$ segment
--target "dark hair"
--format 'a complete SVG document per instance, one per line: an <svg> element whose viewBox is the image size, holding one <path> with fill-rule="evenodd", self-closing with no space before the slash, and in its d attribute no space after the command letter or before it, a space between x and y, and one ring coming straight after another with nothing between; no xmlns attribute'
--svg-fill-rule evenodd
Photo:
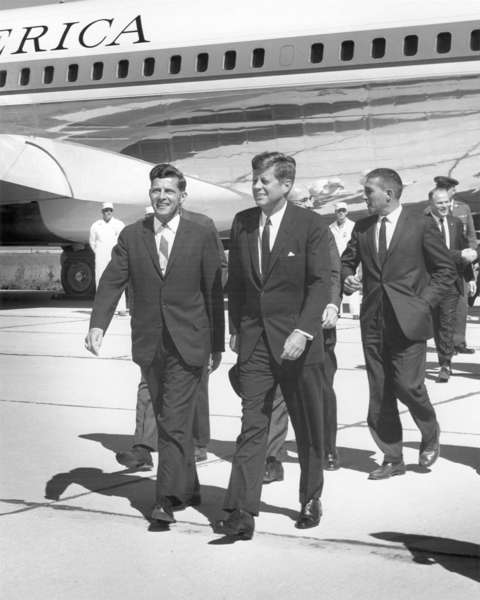
<svg viewBox="0 0 480 600"><path fill-rule="evenodd" d="M398 173L392 169L386 168L377 168L367 173L365 180L370 179L378 178L382 180L385 187L390 188L394 191L395 197L397 199L399 199L402 193L403 189L403 183Z"/></svg>
<svg viewBox="0 0 480 600"><path fill-rule="evenodd" d="M263 171L273 166L276 179L288 179L294 182L296 170L296 163L294 158L279 152L264 152L253 157L252 162L252 169L255 171Z"/></svg>
<svg viewBox="0 0 480 600"><path fill-rule="evenodd" d="M186 187L186 181L183 173L174 166L168 163L162 163L154 166L151 170L149 175L151 183L155 179L160 179L169 177L173 177L178 179L178 188L181 192L185 191Z"/></svg>

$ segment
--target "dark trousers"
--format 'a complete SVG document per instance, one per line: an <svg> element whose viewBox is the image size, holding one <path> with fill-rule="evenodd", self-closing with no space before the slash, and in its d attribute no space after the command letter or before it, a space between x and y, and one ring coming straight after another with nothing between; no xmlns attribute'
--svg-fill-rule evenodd
<svg viewBox="0 0 480 600"><path fill-rule="evenodd" d="M324 449L324 454L336 454L337 423L337 405L336 396L333 386L334 378L337 368L337 362L335 353L336 337L336 328L323 330L324 338L325 359L322 366L324 377L323 385ZM274 394L267 447L267 457L273 457L281 461L284 456L284 446L288 431L288 412L279 386Z"/></svg>
<svg viewBox="0 0 480 600"><path fill-rule="evenodd" d="M322 373L320 365L303 366L302 358L296 361L283 361L279 366L272 357L265 336L261 336L250 358L244 363L239 364L239 383L242 399L242 425L232 463L232 469L224 505L225 510L243 509L257 516L259 509L267 446L268 432L275 386L280 385L295 432L301 472L300 481L300 500L302 504L313 498L320 498L323 486L323 471L322 467L323 439Z"/></svg>
<svg viewBox="0 0 480 600"><path fill-rule="evenodd" d="M455 318L455 324L453 338L454 347L466 346L466 325L468 313L468 284L464 280L463 285L464 287L463 294L459 294L457 300Z"/></svg>
<svg viewBox="0 0 480 600"><path fill-rule="evenodd" d="M136 425L133 446L144 446L153 451L158 450L158 434L155 416L148 387L143 369L142 374L137 393L136 416ZM193 428L194 445L200 447L207 447L210 440L209 404L208 387L208 372L206 368L202 371L202 376L196 400Z"/></svg>
<svg viewBox="0 0 480 600"><path fill-rule="evenodd" d="M459 297L459 293L454 285L442 299L439 305L432 310L434 333L434 337L440 366L450 365L454 350L454 334L456 319L456 310Z"/></svg>
<svg viewBox="0 0 480 600"><path fill-rule="evenodd" d="M199 483L194 458L193 425L196 400L202 376L203 367L193 367L186 365L177 351L169 333L165 330L153 361L149 367L142 369L147 382L156 418L158 433L158 465L156 485L156 498L159 503L166 497L175 502L185 502L199 492Z"/></svg>
<svg viewBox="0 0 480 600"><path fill-rule="evenodd" d="M437 423L434 409L431 403L424 383L426 354L426 341L411 341L404 336L388 299L384 296L383 306L369 323L363 326L362 340L370 391L368 418L368 424L374 440L385 455L384 462L398 462L402 460L402 429L397 402L397 398L406 405L422 435L422 444L429 444L435 439Z"/></svg>

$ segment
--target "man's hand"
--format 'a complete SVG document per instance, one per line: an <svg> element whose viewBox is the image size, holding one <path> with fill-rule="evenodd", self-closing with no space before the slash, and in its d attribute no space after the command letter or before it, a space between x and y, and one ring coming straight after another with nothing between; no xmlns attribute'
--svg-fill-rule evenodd
<svg viewBox="0 0 480 600"><path fill-rule="evenodd" d="M212 352L209 358L208 367L208 372L211 373L217 369L220 364L222 356L222 352Z"/></svg>
<svg viewBox="0 0 480 600"><path fill-rule="evenodd" d="M233 352L238 354L239 348L239 341L238 334L233 334L230 336L230 340L229 344L230 348Z"/></svg>
<svg viewBox="0 0 480 600"><path fill-rule="evenodd" d="M99 328L91 328L88 332L85 338L85 348L92 353L98 357L100 349L103 339L103 330Z"/></svg>
<svg viewBox="0 0 480 600"><path fill-rule="evenodd" d="M468 296L472 297L475 296L477 289L476 282L474 281L469 281L468 284Z"/></svg>
<svg viewBox="0 0 480 600"><path fill-rule="evenodd" d="M343 290L348 295L360 290L362 286L362 283L356 275L350 275L345 278L344 283Z"/></svg>
<svg viewBox="0 0 480 600"><path fill-rule="evenodd" d="M329 305L325 309L322 315L322 329L331 329L335 327L337 323L338 319L338 311L335 306Z"/></svg>
<svg viewBox="0 0 480 600"><path fill-rule="evenodd" d="M301 333L297 331L293 331L288 337L285 342L284 347L281 358L287 360L295 360L301 356L305 349L307 338Z"/></svg>
<svg viewBox="0 0 480 600"><path fill-rule="evenodd" d="M474 250L470 248L466 248L461 251L461 255L464 262L469 263L473 262L477 257L477 252Z"/></svg>

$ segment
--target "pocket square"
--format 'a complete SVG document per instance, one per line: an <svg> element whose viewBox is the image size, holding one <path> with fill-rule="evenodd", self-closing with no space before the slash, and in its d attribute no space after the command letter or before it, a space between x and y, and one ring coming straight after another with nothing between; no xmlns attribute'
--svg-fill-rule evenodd
<svg viewBox="0 0 480 600"><path fill-rule="evenodd" d="M292 257L296 255L292 252L289 252L287 256L288 257Z"/></svg>

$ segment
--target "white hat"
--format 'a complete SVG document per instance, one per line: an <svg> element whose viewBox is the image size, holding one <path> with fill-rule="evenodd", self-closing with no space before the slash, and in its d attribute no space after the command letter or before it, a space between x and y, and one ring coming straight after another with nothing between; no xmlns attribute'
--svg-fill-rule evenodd
<svg viewBox="0 0 480 600"><path fill-rule="evenodd" d="M346 203L342 201L338 201L340 202L336 202L334 206L335 210L336 211L342 209L348 211L348 207Z"/></svg>
<svg viewBox="0 0 480 600"><path fill-rule="evenodd" d="M113 211L113 204L110 202L106 202L102 203L102 211L105 210L109 209Z"/></svg>
<svg viewBox="0 0 480 600"><path fill-rule="evenodd" d="M145 208L145 214L146 216L154 213L155 212L153 207L151 205L147 205Z"/></svg>

